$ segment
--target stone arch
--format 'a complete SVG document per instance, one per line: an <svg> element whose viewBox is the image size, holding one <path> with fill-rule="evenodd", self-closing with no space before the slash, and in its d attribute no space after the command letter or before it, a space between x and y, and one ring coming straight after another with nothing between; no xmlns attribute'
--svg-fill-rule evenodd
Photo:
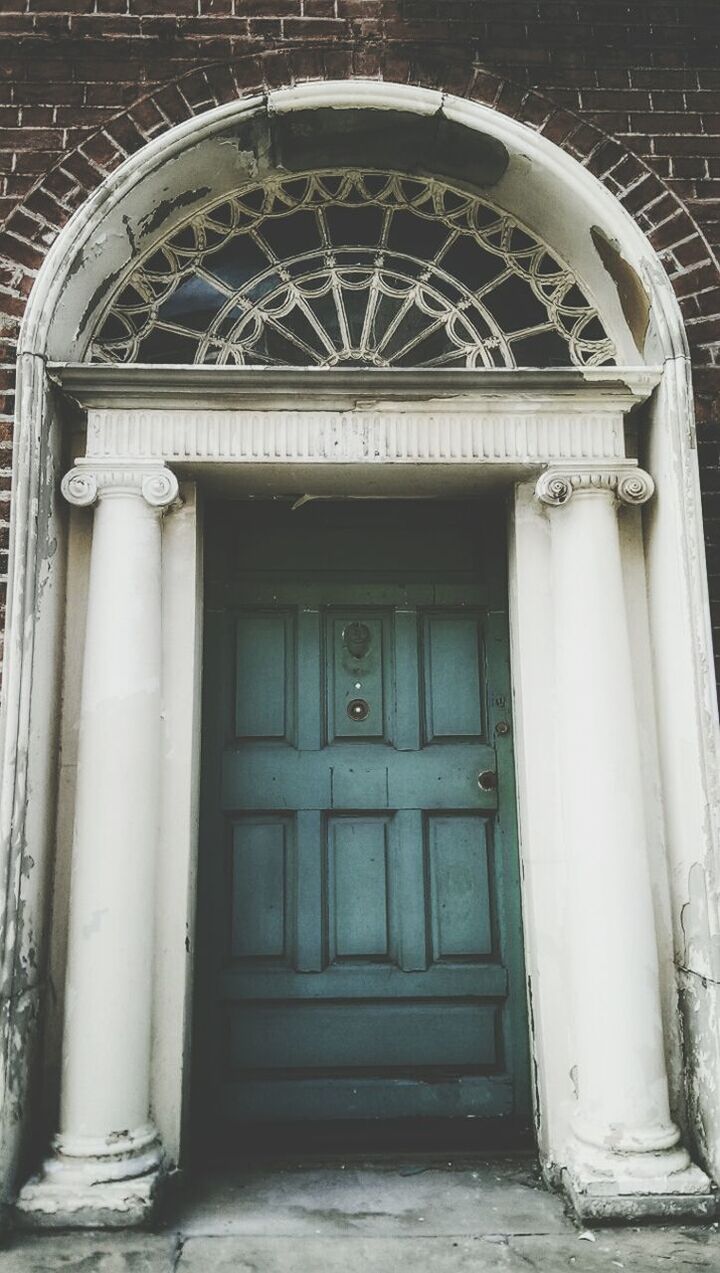
<svg viewBox="0 0 720 1273"><path fill-rule="evenodd" d="M309 104L329 90L336 97L335 109L359 108L366 100L371 110L384 98L384 80L337 80L334 86L310 77L307 58L312 51L304 48L303 75L295 89L275 88L275 82L288 83L296 78L287 59L291 51L282 51L283 76L279 74L276 54L242 60L238 65L244 76L222 67L224 91L210 89L206 71L190 71L172 85L146 98L82 144L47 177L67 181L74 169L77 185L71 196L97 227L109 224L102 219L117 198L118 180L149 155L159 153L166 139L173 147L171 124L189 139L195 128L214 130L218 120L230 120L236 113L266 111L279 93L302 92ZM536 93L515 93L506 81L477 71L468 64L469 83L465 83L465 97L450 95L445 88L428 91L411 83L387 84L387 91L399 111L437 117L462 116L463 104L486 113L484 117L518 125L541 146L553 143L542 153L563 155L585 175L585 196L595 183L615 197L606 206L627 212L626 225L633 223L641 233L635 241L657 261L659 252L668 252L676 242L698 241L699 231L675 197L625 148L567 111L558 111ZM620 256L613 233L598 227L600 237L609 239L594 246L626 312L632 307L635 284ZM45 280L56 249L45 246L57 232L45 213L35 212L34 232L43 249L25 242L26 270L44 268ZM139 108L161 110L164 122L148 143L131 113ZM33 304L25 314L20 349L38 352L34 331ZM87 243L70 276L84 269L93 246ZM418 67L407 57L401 69L406 80ZM67 207L63 243L76 223ZM15 220L7 226L23 254ZM16 214L27 233L27 205ZM22 287L27 290L33 279L29 273ZM695 251L708 253L704 241ZM128 229L129 236L137 234L137 227ZM202 95L200 79L208 87ZM327 50L315 50L326 59Z"/></svg>
<svg viewBox="0 0 720 1273"><path fill-rule="evenodd" d="M4 245L12 271L12 284L4 305L10 331L19 327L28 295L50 245L79 206L129 157L174 126L244 97L267 94L279 88L336 78L415 84L485 105L513 120L523 123L573 157L600 181L628 211L657 252L671 280L685 320L693 323L689 333L694 365L711 364L716 341L711 316L705 313L701 294L720 284L720 268L706 239L681 199L632 151L579 114L554 104L551 98L482 67L463 48L449 47L440 55L424 46L395 42L363 48L332 47L307 42L189 70L142 97L61 158L22 200L6 221Z"/></svg>

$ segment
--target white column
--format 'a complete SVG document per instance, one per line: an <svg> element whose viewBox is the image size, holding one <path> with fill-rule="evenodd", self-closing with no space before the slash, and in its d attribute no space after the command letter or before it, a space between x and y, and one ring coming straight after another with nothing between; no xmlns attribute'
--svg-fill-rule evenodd
<svg viewBox="0 0 720 1273"><path fill-rule="evenodd" d="M26 1186L20 1197L20 1211L46 1223L72 1225L136 1223L144 1218L152 1204L162 1164L162 1148L149 1114L155 854L159 831L160 793L161 587L161 514L178 496L175 475L157 463L126 463L102 469L81 463L62 482L63 495L77 507L96 503L91 553L80 722L65 999L60 1128L41 1179Z"/></svg>
<svg viewBox="0 0 720 1273"><path fill-rule="evenodd" d="M630 464L617 469L593 472L547 471L537 483L536 496L551 509L555 620L558 765L564 836L570 861L571 988L577 1106L566 1178L577 1209L588 1219L622 1215L625 1198L629 1215L666 1213L660 1198L709 1193L709 1181L692 1165L670 1114L659 989L659 972L644 812L638 729L616 504L642 504L653 495L652 478Z"/></svg>

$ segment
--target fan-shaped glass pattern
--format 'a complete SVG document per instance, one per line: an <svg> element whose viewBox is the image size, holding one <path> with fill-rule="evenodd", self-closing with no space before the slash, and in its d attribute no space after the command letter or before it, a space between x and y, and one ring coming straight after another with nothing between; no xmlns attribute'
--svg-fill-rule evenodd
<svg viewBox="0 0 720 1273"><path fill-rule="evenodd" d="M375 171L327 171L271 180L238 192L196 214L140 262L113 298L92 348L93 361L263 366L454 367L497 367L610 364L615 361L613 345L573 273L519 222L478 197L440 182Z"/></svg>

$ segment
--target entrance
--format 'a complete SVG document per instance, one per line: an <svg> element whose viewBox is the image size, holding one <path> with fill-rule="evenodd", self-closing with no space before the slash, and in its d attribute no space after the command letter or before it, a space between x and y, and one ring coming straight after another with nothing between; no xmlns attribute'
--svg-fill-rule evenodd
<svg viewBox="0 0 720 1273"><path fill-rule="evenodd" d="M441 1117L526 1120L528 1109L528 1071L510 711L503 510L468 502L285 502L215 504L207 517L204 782L201 842L197 1027L198 1080L204 1121Z"/></svg>
<svg viewBox="0 0 720 1273"><path fill-rule="evenodd" d="M491 1065L340 1063L249 1066L230 1027L252 1005L362 1006L358 998L233 997L224 981L295 970L301 817L320 808L284 810L283 953L232 949L233 927L249 935L255 910L213 930L232 909L211 877L216 854L229 861L234 822L283 812L224 790L223 751L302 749L302 664L286 743L248 739L229 704L216 707L226 733L208 739L202 869L204 934L195 934L201 613L200 512L209 495L465 495L503 488L511 498L510 595L526 950L533 995L533 1067L540 1158L585 1217L655 1217L672 1209L707 1215L709 1180L691 1164L672 1119L688 1086L694 1097L687 1132L706 1164L718 1167L712 984L707 985L707 898L717 883L712 780L718 766L700 510L682 313L656 254L618 201L580 163L501 112L407 84L311 82L204 111L132 157L68 223L35 281L20 338L10 585L2 722L8 985L10 1062L3 1121L3 1187L11 1196L39 1115L28 1070L42 1023L50 1105L61 1088L51 1153L19 1199L24 1218L61 1226L148 1218L164 1163L185 1163L191 985L199 990L199 1092L231 1128L231 1089L256 1077L324 1082L326 1101L347 1077L356 1097L363 1078L446 1082L493 1078ZM321 853L323 971L295 975L322 988L334 973L374 975L382 959L331 950L331 905L338 911L332 844ZM362 738L367 755L388 754L386 806L324 808L323 829L347 814L389 818L384 854L391 863L405 805L390 803L396 745ZM405 972L397 954L397 889L386 871L386 906L395 980L471 967L458 953ZM423 790L423 899L432 910L437 855L431 818L471 818L473 810L428 808ZM387 170L387 123L426 155L422 176ZM516 981L502 922L502 878L487 871L499 942L486 963L508 967L511 1009ZM499 834L509 805L501 753L511 736L497 734ZM429 737L425 686L418 756L453 745ZM243 604L238 569L214 611ZM46 997L32 970L43 954L57 996ZM677 979L670 976L677 933L689 935ZM88 430L75 466L66 472L68 445L80 444L84 412ZM471 1000L480 1008L504 1003L486 987ZM308 503L287 515L290 528L316 510ZM457 545L436 564L440 576L458 561ZM506 1033L494 1072L508 1074ZM488 838L488 860L497 872L499 839ZM446 988L432 1003L463 1007ZM679 1047L678 991L688 1048ZM340 738L317 751L359 746ZM387 1005L376 990L374 1026Z"/></svg>

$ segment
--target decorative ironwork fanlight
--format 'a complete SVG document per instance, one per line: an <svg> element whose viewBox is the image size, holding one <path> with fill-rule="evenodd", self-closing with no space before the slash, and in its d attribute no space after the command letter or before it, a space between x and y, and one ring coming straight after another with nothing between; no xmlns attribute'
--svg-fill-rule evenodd
<svg viewBox="0 0 720 1273"><path fill-rule="evenodd" d="M613 364L615 349L572 271L519 222L482 199L437 180L423 180L394 173L354 170L315 172L288 178L275 177L240 191L196 213L141 261L114 295L91 350L93 361L263 366L370 367L497 367Z"/></svg>

